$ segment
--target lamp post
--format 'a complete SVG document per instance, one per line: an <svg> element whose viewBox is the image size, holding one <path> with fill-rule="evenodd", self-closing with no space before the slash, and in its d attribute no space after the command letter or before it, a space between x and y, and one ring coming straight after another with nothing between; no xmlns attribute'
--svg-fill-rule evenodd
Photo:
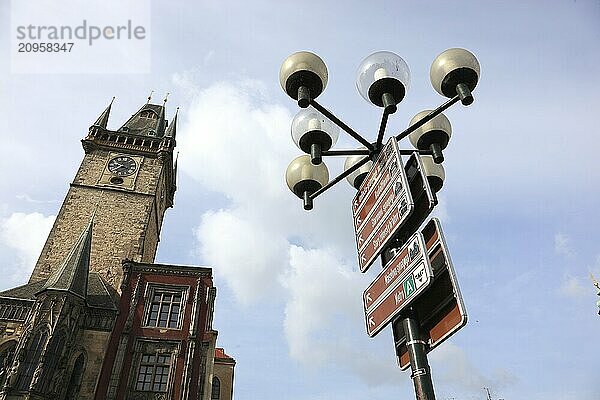
<svg viewBox="0 0 600 400"><path fill-rule="evenodd" d="M410 69L401 56L385 51L373 53L362 61L358 69L356 85L359 92L366 101L382 109L382 115L377 137L371 142L352 129L316 100L326 87L328 80L327 67L321 58L313 53L303 51L292 54L282 64L279 77L282 89L297 102L301 109L292 122L291 132L293 141L305 154L293 160L286 170L286 181L291 191L302 199L304 210L312 210L314 199L345 178L356 190L360 189L374 163L380 155L389 116L395 113L410 87ZM398 142L407 136L416 150L399 150L400 155L409 155L416 151L421 159L424 174L432 190L437 193L443 185L445 172L441 164L444 160L443 150L447 147L452 133L450 121L442 112L459 101L466 106L473 102L472 92L477 84L480 73L480 66L474 55L465 49L453 48L443 52L434 59L430 69L430 78L435 91L450 99L434 109L422 111L414 116L405 130L394 136ZM405 333L416 396L418 400L431 400L435 399L424 342L419 332L419 317L411 307L399 316ZM329 156L347 156L344 165L344 171L331 180L323 158ZM357 149L333 150L341 128L363 146ZM390 248L398 245L398 240L393 240L382 253L382 265L386 264L391 256Z"/></svg>

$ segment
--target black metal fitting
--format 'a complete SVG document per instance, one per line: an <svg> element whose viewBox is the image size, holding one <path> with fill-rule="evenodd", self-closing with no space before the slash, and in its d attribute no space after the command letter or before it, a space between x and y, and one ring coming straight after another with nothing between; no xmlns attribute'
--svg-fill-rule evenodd
<svg viewBox="0 0 600 400"><path fill-rule="evenodd" d="M397 106L394 97L391 93L387 92L382 95L382 103L386 114L392 114L396 112L397 110Z"/></svg>
<svg viewBox="0 0 600 400"><path fill-rule="evenodd" d="M313 209L313 200L311 197L309 192L307 191L306 190L303 194L303 202L304 210L309 211Z"/></svg>
<svg viewBox="0 0 600 400"><path fill-rule="evenodd" d="M303 108L307 108L309 106L310 102L310 91L308 87L306 86L300 86L298 89L298 93L297 100L299 107Z"/></svg>
<svg viewBox="0 0 600 400"><path fill-rule="evenodd" d="M442 151L442 147L440 143L431 143L430 148L432 153L433 159L436 164L440 164L444 161L444 157Z"/></svg>
<svg viewBox="0 0 600 400"><path fill-rule="evenodd" d="M466 106L472 104L474 100L470 89L467 84L463 83L459 83L456 87L456 91L460 99L462 104Z"/></svg>
<svg viewBox="0 0 600 400"><path fill-rule="evenodd" d="M317 165L321 164L322 160L322 150L320 144L316 143L312 143L310 148L311 162L313 165Z"/></svg>

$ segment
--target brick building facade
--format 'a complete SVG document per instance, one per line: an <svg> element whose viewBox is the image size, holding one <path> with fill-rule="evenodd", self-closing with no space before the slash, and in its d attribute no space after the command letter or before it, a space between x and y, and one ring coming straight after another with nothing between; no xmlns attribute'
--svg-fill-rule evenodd
<svg viewBox="0 0 600 400"><path fill-rule="evenodd" d="M165 106L147 102L116 132L107 128L112 102L98 118L82 141L85 155L67 194L28 283L0 293L0 399L232 399L234 360L216 347L217 332L212 326L216 289L213 285L211 268L154 264L165 209L173 206L177 169L173 156L176 140L177 113L169 125L165 115Z"/></svg>

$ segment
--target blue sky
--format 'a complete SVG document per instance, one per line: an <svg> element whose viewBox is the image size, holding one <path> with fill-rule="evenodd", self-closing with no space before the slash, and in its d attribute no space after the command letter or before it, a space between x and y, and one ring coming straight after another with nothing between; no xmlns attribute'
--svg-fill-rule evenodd
<svg viewBox="0 0 600 400"><path fill-rule="evenodd" d="M357 270L350 207L353 191L345 182L317 199L313 212L303 213L300 202L287 189L283 177L286 166L299 153L290 139L289 126L298 108L279 88L278 73L282 61L294 51L309 50L321 55L328 67L330 80L319 101L362 134L374 139L381 111L365 102L355 89L356 68L364 57L377 50L394 51L411 66L412 86L389 123L388 134L401 132L415 113L444 102L429 84L429 66L436 55L450 47L465 47L478 56L482 71L472 107L455 106L447 112L454 134L445 155L446 181L436 213L442 221L469 316L469 324L431 354L430 361L438 399L485 399L484 385L497 399L596 399L600 390L597 375L600 360L597 297L588 273L600 278L598 156L597 122L600 54L600 2L594 1L508 2L316 2L215 2L130 2L127 15L106 6L106 15L95 15L74 1L70 12L80 18L137 18L139 10L149 10L150 73L46 73L42 62L37 73L15 73L10 66L11 2L0 4L0 108L3 116L0 197L0 290L26 281L83 154L79 141L113 96L117 97L108 127L116 129L143 103L151 89L157 103L169 92L168 117L180 106L178 144L180 167L175 207L167 212L157 262L213 266L218 290L215 326L219 331L219 342L237 361L235 399L362 399L413 398L410 376L396 367L389 330L370 340L365 332L360 295L376 274L377 264L365 276ZM341 160L326 160L332 175L341 170ZM353 141L342 133L338 148L355 147ZM44 9L32 7L32 19Z"/></svg>

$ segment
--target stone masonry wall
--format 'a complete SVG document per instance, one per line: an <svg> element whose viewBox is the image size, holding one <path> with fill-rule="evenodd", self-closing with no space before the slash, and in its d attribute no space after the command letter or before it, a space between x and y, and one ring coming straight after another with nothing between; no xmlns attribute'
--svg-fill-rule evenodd
<svg viewBox="0 0 600 400"><path fill-rule="evenodd" d="M65 199L29 281L32 282L47 278L51 272L60 265L87 224L94 210L96 210L92 242L91 271L99 272L118 291L122 275L121 261L126 258L136 261L153 262L158 241L158 230L156 224L156 216L151 216L156 202L156 195L162 170L162 162L156 158L144 157L136 176L134 190L125 190L116 185L110 186L101 186L97 184L106 167L108 160L115 151L93 150L85 156Z"/></svg>
<svg viewBox="0 0 600 400"><path fill-rule="evenodd" d="M82 345L86 352L87 360L85 367L84 374L82 378L81 387L79 394L79 399L93 399L96 389L97 382L100 375L101 370L105 354L110 338L110 332L91 331L85 330L82 335Z"/></svg>
<svg viewBox="0 0 600 400"><path fill-rule="evenodd" d="M233 387L234 371L234 365L227 363L222 363L216 360L215 361L213 371L213 375L219 378L221 386L220 389L220 400L232 400Z"/></svg>

